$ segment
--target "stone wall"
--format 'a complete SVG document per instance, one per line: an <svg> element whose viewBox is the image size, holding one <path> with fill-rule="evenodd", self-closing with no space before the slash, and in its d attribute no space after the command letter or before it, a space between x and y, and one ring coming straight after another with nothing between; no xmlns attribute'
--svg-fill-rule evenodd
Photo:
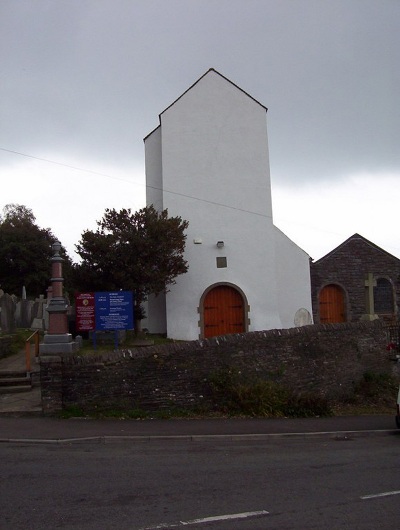
<svg viewBox="0 0 400 530"><path fill-rule="evenodd" d="M358 381L367 370L379 373L393 371L393 363L387 350L388 338L382 321L308 326L284 330L246 333L190 342L175 342L167 345L125 350L101 356L78 356L62 359L58 357L41 357L41 381L44 412L50 414L65 407L76 406L87 412L99 410L127 410L137 408L149 411L172 408L189 408L210 402L209 378L219 371L234 370L250 377L267 379L281 382L299 392L310 391L339 401L351 393L353 382Z"/></svg>
<svg viewBox="0 0 400 530"><path fill-rule="evenodd" d="M400 260L356 234L334 250L310 266L314 323L320 323L319 306L319 294L321 289L328 284L337 284L344 290L346 305L346 321L351 322L359 321L366 312L366 294L365 281L367 273L372 273L375 279L380 277L388 279L393 287L395 314L389 315L392 319L398 316L398 304L400 304Z"/></svg>

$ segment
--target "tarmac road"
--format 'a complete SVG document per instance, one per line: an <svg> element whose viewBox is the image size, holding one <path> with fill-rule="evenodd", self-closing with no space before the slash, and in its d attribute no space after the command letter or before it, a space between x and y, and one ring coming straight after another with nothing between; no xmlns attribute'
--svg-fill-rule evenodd
<svg viewBox="0 0 400 530"><path fill-rule="evenodd" d="M370 530L390 530L398 526L400 511L399 447L400 437L384 431L357 431L356 434L300 435L271 434L254 439L218 436L190 438L164 438L136 439L121 443L119 438L110 443L98 443L94 439L73 443L33 443L21 442L0 444L0 528L16 530L52 530L56 528L84 530L151 530L189 528L195 530L209 529L216 530L337 530L343 528ZM65 424L76 427L79 422L67 420ZM156 421L154 433L160 433L160 424ZM45 421L43 425L58 425L59 422ZM233 425L230 421L225 424L225 431ZM169 426L187 422L166 422ZM238 422L234 430L238 431L243 422ZM208 433L207 422L200 425ZM142 432L147 429L150 422L146 422Z"/></svg>

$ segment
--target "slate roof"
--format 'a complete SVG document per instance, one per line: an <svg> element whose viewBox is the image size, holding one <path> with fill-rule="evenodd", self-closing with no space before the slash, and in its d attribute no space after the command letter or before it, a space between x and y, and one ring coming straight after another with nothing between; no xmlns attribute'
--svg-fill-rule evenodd
<svg viewBox="0 0 400 530"><path fill-rule="evenodd" d="M347 239L337 247L321 258L312 264L319 264L324 260L334 255L338 251L344 247L353 240L358 239L368 246L400 262L399 259L383 249L365 238L359 234L356 233Z"/></svg>

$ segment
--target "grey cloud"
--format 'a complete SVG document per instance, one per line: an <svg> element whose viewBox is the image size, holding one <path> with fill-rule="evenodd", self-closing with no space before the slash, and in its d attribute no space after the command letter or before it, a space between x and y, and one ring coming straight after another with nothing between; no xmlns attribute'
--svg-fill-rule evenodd
<svg viewBox="0 0 400 530"><path fill-rule="evenodd" d="M188 0L125 1L121 0L61 1L3 0L0 9L0 32L2 76L0 91L0 146L40 156L45 154L72 163L81 160L125 166L143 159L142 138L158 124L158 114L209 68L214 67L269 108L268 117L272 175L284 183L337 178L353 171L400 171L398 144L400 124L398 97L400 91L399 67L400 39L398 29L400 3L388 0L346 0L331 2L308 0L297 2L277 0Z"/></svg>

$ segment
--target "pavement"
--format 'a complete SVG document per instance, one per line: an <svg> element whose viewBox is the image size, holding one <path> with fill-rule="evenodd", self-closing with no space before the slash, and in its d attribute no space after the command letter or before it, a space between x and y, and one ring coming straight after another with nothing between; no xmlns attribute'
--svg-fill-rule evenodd
<svg viewBox="0 0 400 530"><path fill-rule="evenodd" d="M400 437L400 432L395 425L395 408L392 415L341 416L325 418L229 418L203 419L171 419L167 420L151 419L142 420L124 419L94 419L80 418L62 419L42 416L40 387L35 387L28 392L0 394L0 443L8 442L39 443L68 443L88 441L101 442L126 441L149 441L159 439L172 439L205 440L213 438L257 440L282 436L294 437L305 436L326 436L338 439L350 439L356 436L379 435L395 435ZM0 371L20 369L26 367L24 353L16 356L0 359ZM39 369L37 363L32 358L32 371Z"/></svg>

